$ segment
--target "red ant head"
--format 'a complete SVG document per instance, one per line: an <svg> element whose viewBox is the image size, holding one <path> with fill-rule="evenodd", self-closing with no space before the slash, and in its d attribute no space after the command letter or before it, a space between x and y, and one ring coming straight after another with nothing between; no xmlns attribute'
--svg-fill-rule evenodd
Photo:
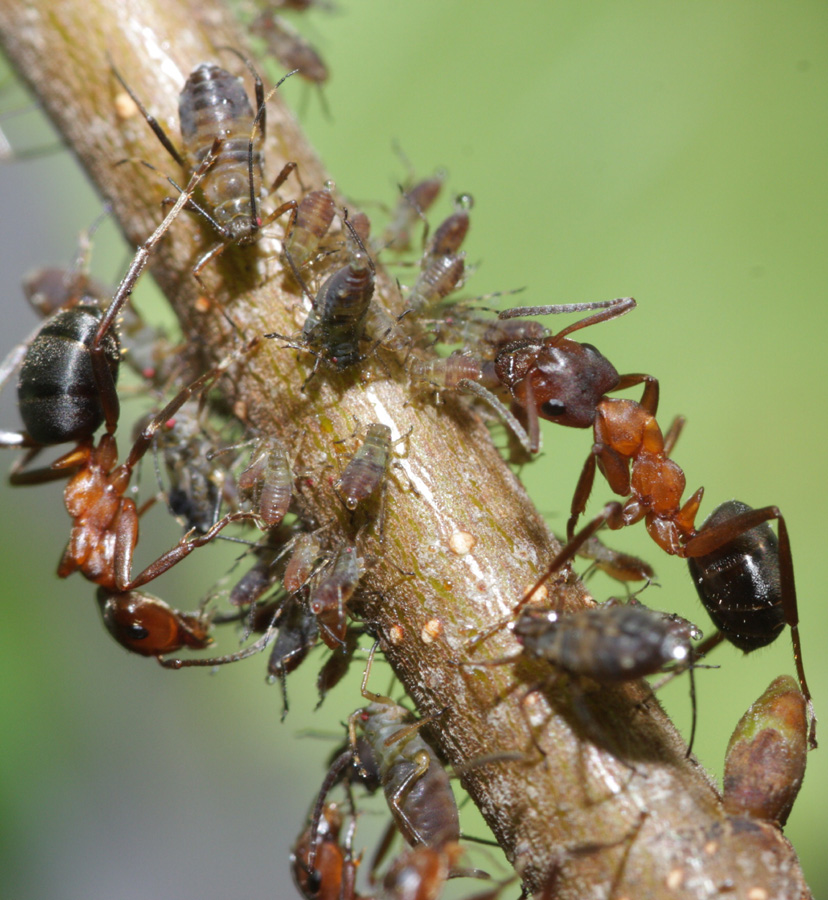
<svg viewBox="0 0 828 900"><path fill-rule="evenodd" d="M516 401L526 409L531 403L539 417L566 426L583 428L590 427L594 420L597 406L604 395L618 384L618 373L609 361L592 345L552 337L542 341L521 341L506 347L496 356L495 365L498 378L510 388Z"/></svg>

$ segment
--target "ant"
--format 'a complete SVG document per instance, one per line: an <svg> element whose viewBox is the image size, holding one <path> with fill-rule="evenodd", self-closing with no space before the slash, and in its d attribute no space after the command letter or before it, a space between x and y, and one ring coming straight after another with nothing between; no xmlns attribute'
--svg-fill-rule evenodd
<svg viewBox="0 0 828 900"><path fill-rule="evenodd" d="M217 138L222 141L211 171L202 184L203 205L189 197L187 206L205 219L217 233L219 240L200 257L193 269L193 275L201 284L200 273L209 261L217 257L230 245L246 246L258 240L261 230L286 212L290 212L289 231L295 217L298 204L293 200L283 203L263 220L260 215L259 200L263 194L263 144L266 134L266 100L262 81L252 64L234 48L222 48L238 55L255 80L256 115L241 80L213 63L202 63L189 75L179 98L179 115L182 151L177 149L159 123L147 110L113 64L113 73L132 99L163 146L183 170L191 172L202 163ZM296 162L287 162L276 178L267 193L275 192L296 168ZM292 72L278 81L271 94L290 76Z"/></svg>
<svg viewBox="0 0 828 900"><path fill-rule="evenodd" d="M119 631L108 626L114 635L125 634L123 618L140 605L145 612L151 606L152 630L137 625L132 639L147 639L147 646L175 649L188 643L195 626L161 601L132 592L165 572L232 522L257 517L250 513L230 513L201 536L187 536L138 575L131 578L132 558L138 539L138 522L141 511L127 493L133 469L151 446L155 433L190 397L203 390L229 367L236 353L184 389L143 428L124 464L119 465L115 436L120 410L115 383L120 357L118 338L108 324L130 295L154 247L186 204L193 189L215 159L212 154L202 163L166 217L136 253L105 315L97 306L76 305L60 311L47 321L26 349L18 392L24 433L3 433L0 446L21 447L29 451L12 467L11 484L34 484L54 480L72 472L64 493L66 508L74 521L70 540L59 565L58 576L66 577L77 569L101 588L105 595L122 598ZM77 446L45 469L25 472L25 467L45 446L77 441ZM181 639L174 647L158 633L176 631ZM96 446L93 435L103 421L106 431ZM209 641L204 633L199 639L203 647ZM146 649L144 655L156 655L156 650Z"/></svg>
<svg viewBox="0 0 828 900"><path fill-rule="evenodd" d="M577 330L622 316L636 307L633 297L597 303L511 309L501 313L501 318L594 309L601 310L544 339L516 341L501 348L494 361L497 376L528 415L530 436L538 434L538 417L569 426L594 429L594 442L577 483L567 527L568 542L529 592L529 597L604 525L616 530L644 519L648 533L666 553L687 559L701 600L720 630L698 649L702 654L725 638L747 653L773 641L787 623L790 627L797 674L811 714L810 746L816 747L816 721L803 667L798 625L799 621L790 542L784 517L775 505L754 509L735 501L719 506L698 530L694 523L704 493L701 487L681 505L686 476L669 455L681 431L683 420L676 420L665 437L656 420L660 386L653 376L642 374L619 375L609 361L592 345L578 343L566 337ZM597 466L615 494L629 499L611 502L577 535L574 529L591 493ZM609 398L607 393L643 383L642 401ZM766 523L778 520L778 540Z"/></svg>

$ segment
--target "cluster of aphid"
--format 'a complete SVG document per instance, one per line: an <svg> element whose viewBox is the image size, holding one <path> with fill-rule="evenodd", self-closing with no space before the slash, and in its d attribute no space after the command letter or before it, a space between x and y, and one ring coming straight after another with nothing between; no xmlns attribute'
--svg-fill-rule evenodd
<svg viewBox="0 0 828 900"><path fill-rule="evenodd" d="M375 258L412 252L425 214L440 192L443 177L430 178L406 189L381 236L371 240L369 218L339 206L331 185L321 186L261 217L265 92L257 74L254 110L239 79L212 62L192 72L180 97L181 150L170 140L118 72L114 73L189 180L161 224L139 249L112 299L79 268L68 272L41 271L26 292L48 321L8 356L0 370L2 382L20 365L18 394L23 433L0 432L0 444L25 451L11 471L14 485L68 478L64 500L74 526L57 573L63 578L77 570L95 584L105 626L123 646L171 668L222 665L270 648L268 673L281 681L287 710L285 680L321 639L332 651L318 678L321 696L342 678L363 634L349 610L371 561L361 543L367 529L382 534L383 489L397 441L387 425L372 423L334 485L353 526L347 539L332 539L327 524L305 521L295 502L292 449L250 433L230 442L213 422L209 387L258 349L264 336L314 355L313 377L333 377L376 354L402 366L421 403L429 392L451 391L500 417L530 459L540 447L539 419L594 430L594 440L573 497L566 544L508 620L524 651L573 676L611 684L690 665L723 638L748 652L773 641L787 623L791 628L800 691L790 679L768 694L774 702L783 694L799 709L802 765L808 714L810 746L815 746L815 721L802 664L791 551L784 519L777 508L725 503L696 529L701 488L682 504L685 476L670 456L681 429L680 419L663 436L657 421L658 381L646 374L621 375L593 346L571 340L572 333L625 314L636 306L631 298L588 304L512 309L498 316L452 296L463 284L471 198L460 196L453 213L422 241L411 286L399 289L398 318L375 301ZM120 463L115 436L121 411L116 386L123 342L132 348L128 358L154 393L181 374L156 361L160 336L129 309L129 297L158 241L185 206L209 221L218 239L195 265L194 276L227 247L254 243L265 224L287 213L282 254L284 273L307 297L311 307L299 336L256 335L144 419L125 461ZM478 874L460 868L459 817L445 768L402 706L367 690L368 669L361 690L369 705L350 716L348 745L333 761L292 861L297 886L306 898L355 898L354 791L384 791L395 827L411 848L391 864L375 897L432 898L452 874ZM544 582L582 553L622 580L649 578L650 567L596 544L600 527L620 528L641 520L662 550L687 559L702 601L721 631L696 648L697 630L685 620L632 603L613 603L571 615L526 605ZM229 612L183 614L141 589L236 522L264 532L249 542L253 564L229 590ZM137 464L151 451L167 470L166 505L186 526L182 540L135 576L131 570L141 515L153 501L137 506L130 485ZM802 776L788 773L776 795L746 775L758 767L741 737L728 758L735 761L726 795L732 810L783 822ZM241 622L255 638L238 652L218 657L172 657L183 648L205 650L218 625ZM621 502L610 502L586 527L578 529L598 467ZM556 334L521 316L591 311ZM45 447L75 445L47 468L31 470L29 464ZM286 30L270 13L254 23L269 41ZM641 402L609 398L608 393L643 384ZM499 665L513 660L470 658L460 665ZM331 803L329 793L341 783L347 802ZM281 187L295 166L287 164L273 186ZM475 647L504 622L497 622L473 642ZM740 800L752 791L762 802ZM767 523L778 520L778 540ZM438 357L435 343L452 352Z"/></svg>

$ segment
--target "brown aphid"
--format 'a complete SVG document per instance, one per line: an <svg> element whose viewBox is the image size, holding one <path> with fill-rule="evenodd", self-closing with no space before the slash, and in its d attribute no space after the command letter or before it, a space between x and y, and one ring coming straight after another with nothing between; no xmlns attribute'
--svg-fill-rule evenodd
<svg viewBox="0 0 828 900"><path fill-rule="evenodd" d="M348 510L355 510L359 504L372 496L380 486L387 473L392 445L390 427L382 424L374 423L367 427L364 441L346 467L335 487Z"/></svg>
<svg viewBox="0 0 828 900"><path fill-rule="evenodd" d="M437 388L451 390L460 388L460 382L471 381L479 381L483 375L483 367L480 359L461 350L455 350L447 357L420 358L414 355L409 365L409 374L415 383L432 385Z"/></svg>
<svg viewBox="0 0 828 900"><path fill-rule="evenodd" d="M759 699L752 705L739 722L730 739L726 753L723 786L723 802L727 814L770 820L784 826L800 789L804 775L808 748L808 726L805 698L791 676L782 676L775 679Z"/></svg>
<svg viewBox="0 0 828 900"><path fill-rule="evenodd" d="M287 513L290 505L293 489L293 477L287 454L283 446L274 437L266 440L258 440L252 458L237 480L238 490L252 502L255 513L268 528L278 525Z"/></svg>
<svg viewBox="0 0 828 900"><path fill-rule="evenodd" d="M332 652L320 670L316 684L319 697L317 708L322 704L327 693L337 685L347 673L359 643L359 638L363 632L362 627L347 627L344 639L344 646Z"/></svg>
<svg viewBox="0 0 828 900"><path fill-rule="evenodd" d="M458 195L455 204L455 212L443 221L434 232L423 257L421 267L425 269L431 259L443 256L456 254L462 245L468 232L470 225L469 211L473 205L473 198L469 194Z"/></svg>
<svg viewBox="0 0 828 900"><path fill-rule="evenodd" d="M316 821L310 823L297 840L290 855L290 867L295 885L305 900L351 900L348 896L343 896L342 889L346 860L339 839L343 823L343 816L337 804L330 803L325 805ZM316 850L311 858L312 849Z"/></svg>
<svg viewBox="0 0 828 900"><path fill-rule="evenodd" d="M421 181L409 190L403 191L389 225L383 233L379 249L386 247L398 252L410 249L412 240L411 231L419 220L424 220L424 214L435 202L442 188L445 175L438 173L434 177Z"/></svg>
<svg viewBox="0 0 828 900"><path fill-rule="evenodd" d="M321 542L316 531L298 535L283 576L283 587L290 594L296 593L305 586L313 573L322 555Z"/></svg>
<svg viewBox="0 0 828 900"><path fill-rule="evenodd" d="M375 755L386 800L398 829L407 843L413 846L421 845L438 848L459 840L460 832L458 810L447 772L434 751L420 734L420 728L435 716L412 722L410 712L389 698L369 691L366 687L376 645L371 652L362 683L362 695L371 702L368 706L353 713L349 719L349 736L356 757L357 738L356 727L360 726Z"/></svg>
<svg viewBox="0 0 828 900"><path fill-rule="evenodd" d="M423 314L462 285L465 269L465 253L431 257L406 298L408 306L415 314Z"/></svg>
<svg viewBox="0 0 828 900"><path fill-rule="evenodd" d="M319 250L320 243L327 233L334 219L335 207L330 189L313 191L305 195L299 204L293 226L286 238L283 251L290 256L295 266L300 269L315 258Z"/></svg>
<svg viewBox="0 0 828 900"><path fill-rule="evenodd" d="M601 542L597 535L593 535L578 551L578 556L592 560L595 567L599 569L613 579L624 582L635 581L651 581L655 576L655 572L647 562L633 555L612 549Z"/></svg>
<svg viewBox="0 0 828 900"><path fill-rule="evenodd" d="M315 644L319 633L316 618L299 598L291 597L286 600L286 606L279 620L279 632L272 649L268 664L269 680L280 680L283 698L282 720L286 716L289 708L286 684L287 675L299 667Z"/></svg>
<svg viewBox="0 0 828 900"><path fill-rule="evenodd" d="M350 212L349 219L354 232L363 245L367 245L370 237L371 227L371 223L370 219L365 212L361 211Z"/></svg>
<svg viewBox="0 0 828 900"><path fill-rule="evenodd" d="M141 655L159 657L186 647L199 650L204 649L212 643L209 631L209 621L204 616L184 613L174 609L158 598L140 591L116 593L99 587L97 598L105 626L114 639L128 650Z"/></svg>
<svg viewBox="0 0 828 900"><path fill-rule="evenodd" d="M341 650L345 645L347 622L347 608L365 571L364 560L359 557L356 546L349 544L343 544L336 553L329 569L324 572L311 592L309 604L310 610L316 618L323 641L333 650Z"/></svg>
<svg viewBox="0 0 828 900"><path fill-rule="evenodd" d="M266 42L268 52L287 70L297 70L299 76L312 83L320 85L328 80L329 70L319 54L304 38L281 17L276 15L270 10L263 10L249 25L251 32L261 38Z"/></svg>

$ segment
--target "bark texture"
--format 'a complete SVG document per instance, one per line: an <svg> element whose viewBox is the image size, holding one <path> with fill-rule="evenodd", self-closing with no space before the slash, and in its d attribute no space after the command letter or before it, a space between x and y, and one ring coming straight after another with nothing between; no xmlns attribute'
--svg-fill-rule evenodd
<svg viewBox="0 0 828 900"><path fill-rule="evenodd" d="M413 401L403 367L369 360L339 375L326 368L302 391L313 357L265 340L231 380L222 380L237 414L258 432L277 435L304 462L297 486L305 516L347 536L351 521L332 488L344 448L334 442L370 422L388 423L396 436L412 428L402 478L390 480L383 542L369 529L363 550L373 561L357 611L378 634L390 664L423 715L446 708L428 734L455 767L500 753L504 759L468 768L463 781L528 886L536 890L554 875L559 897L698 898L729 896L764 900L810 896L791 846L776 828L764 822L726 817L717 791L696 761L685 759L685 742L641 684L578 694L561 682L544 693L525 691L545 675L536 665L463 670L452 663L466 654L462 641L512 608L556 548L542 520L497 452L477 416L449 399L443 406ZM0 28L6 52L35 92L134 244L141 242L161 219L160 201L170 190L157 174L138 165L114 166L125 157L137 157L177 176L174 165L141 116L126 109L109 57L178 144L177 98L188 72L207 59L234 70L235 59L214 49L225 45L247 50L227 11L208 0L33 0L0 0ZM230 249L203 273L208 290L248 336L270 332L295 334L308 306L284 278L273 245L264 239L252 248ZM194 216L179 217L151 264L193 344L203 343L205 366L239 343L216 304L197 303L201 291L189 271L212 235ZM277 95L268 105L267 174L271 181L286 160L296 160L305 189L319 188L328 176ZM550 601L572 610L590 602L580 583L550 585ZM501 632L477 651L476 659L512 654L516 646L508 632ZM379 275L378 297L394 313L403 305L389 278ZM531 746L530 722L547 756L542 761ZM572 485L559 485L559 502L567 504ZM298 181L283 190L299 197Z"/></svg>

